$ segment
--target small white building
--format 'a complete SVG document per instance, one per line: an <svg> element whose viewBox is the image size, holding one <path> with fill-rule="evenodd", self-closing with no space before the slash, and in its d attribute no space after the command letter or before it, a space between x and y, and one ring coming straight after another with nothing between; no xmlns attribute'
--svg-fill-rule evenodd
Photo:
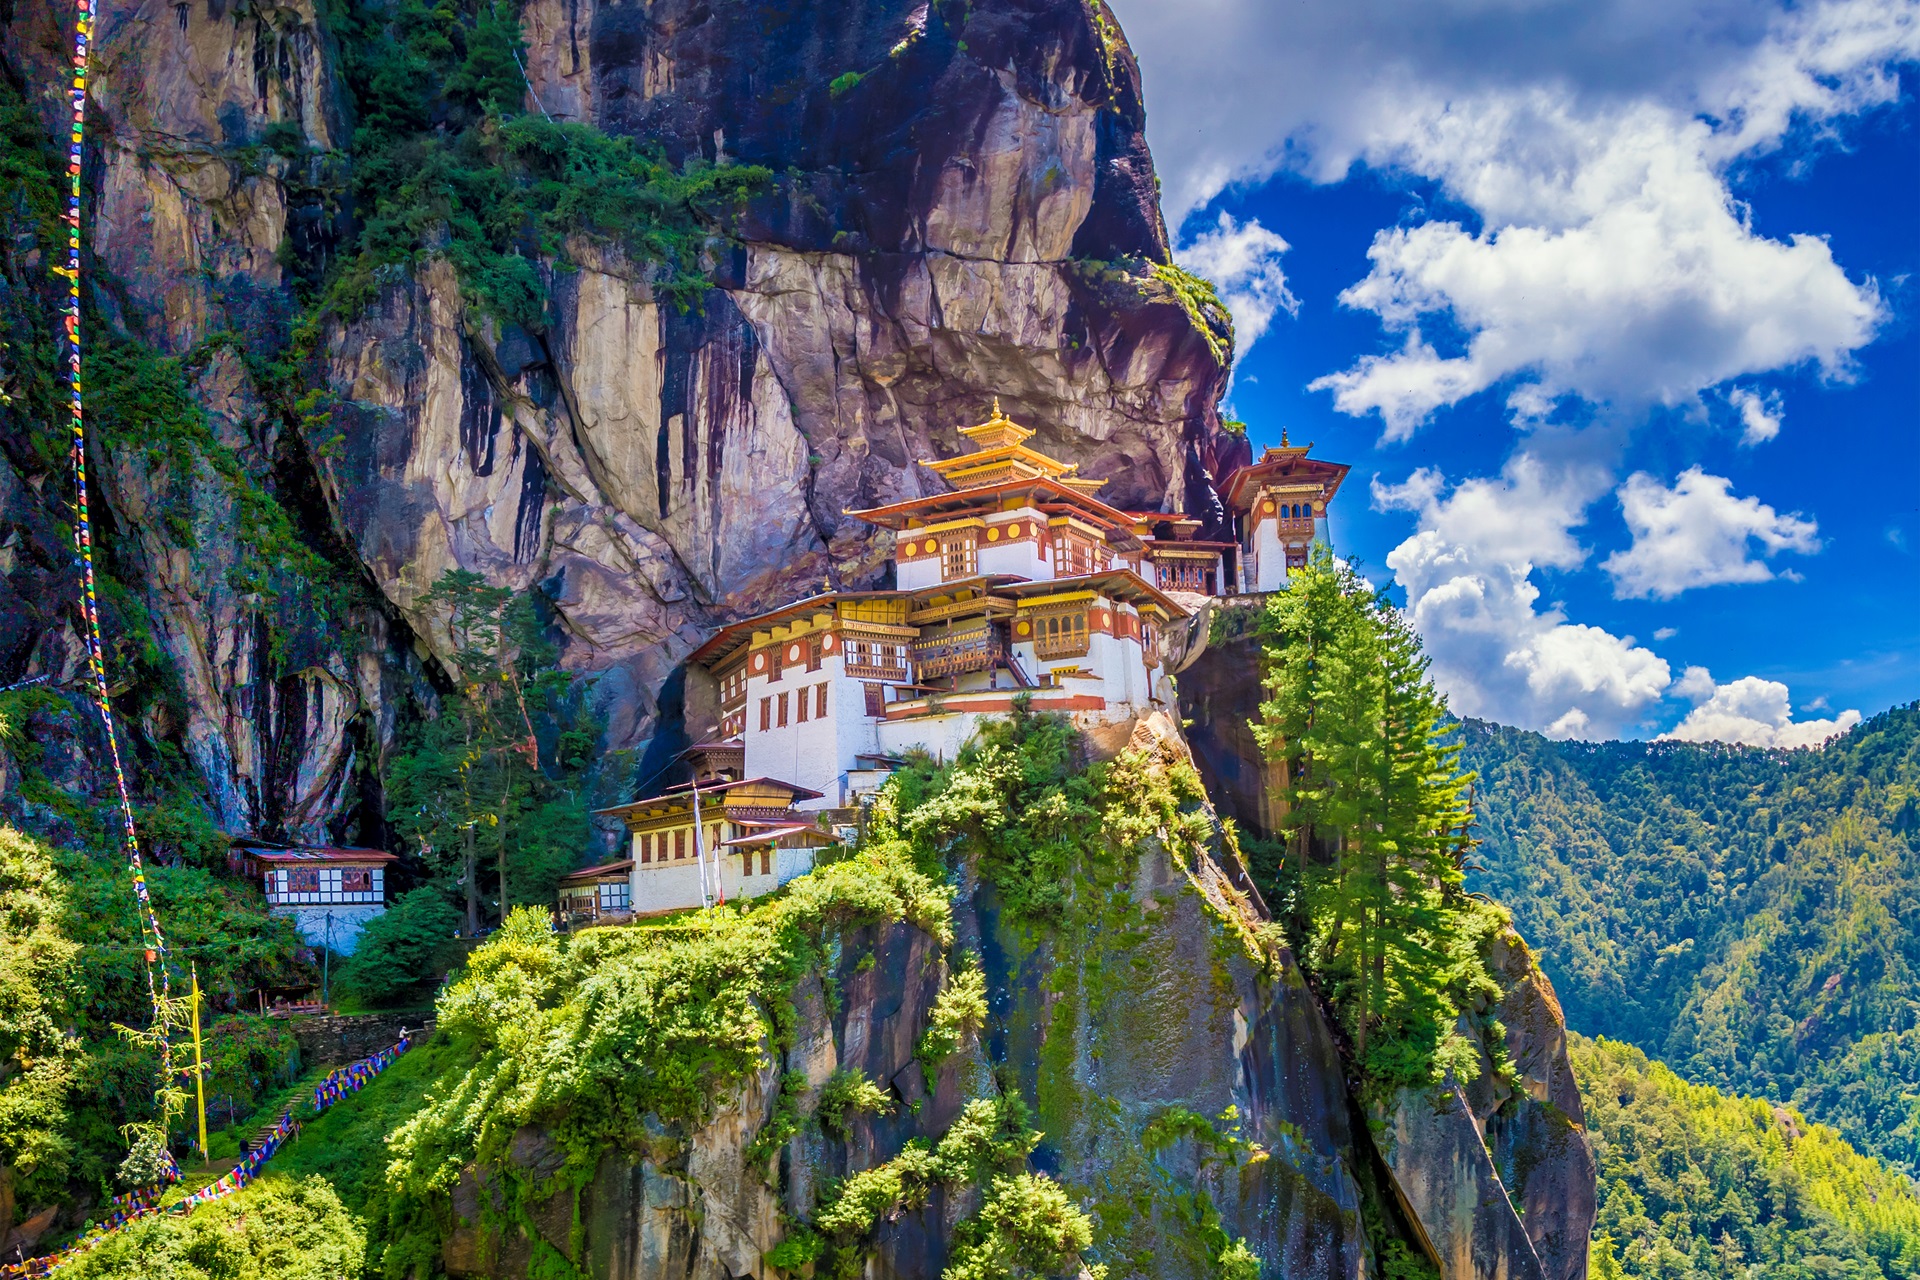
<svg viewBox="0 0 1920 1280"><path fill-rule="evenodd" d="M599 904L622 896L611 885L623 870L627 878L623 918L638 918L762 895L812 870L816 850L837 842L837 837L795 809L797 803L819 799L818 792L769 777L738 780L697 780L675 786L649 798L597 812L620 820L628 827L630 852L628 859L575 873L561 884L561 911L580 913L584 905L577 901L590 886L596 904L585 911L617 915Z"/></svg>
<svg viewBox="0 0 1920 1280"><path fill-rule="evenodd" d="M258 877L266 896L270 914L290 918L306 942L344 956L352 954L364 924L385 911L385 869L398 858L379 849L343 847L277 848L238 845L232 855L236 868L249 877Z"/></svg>
<svg viewBox="0 0 1920 1280"><path fill-rule="evenodd" d="M1267 449L1260 460L1235 470L1219 490L1222 501L1235 516L1240 536L1240 590L1261 593L1285 589L1290 570L1306 565L1314 542L1331 544L1327 511L1350 467L1308 457L1311 446L1291 447L1284 434L1282 447Z"/></svg>

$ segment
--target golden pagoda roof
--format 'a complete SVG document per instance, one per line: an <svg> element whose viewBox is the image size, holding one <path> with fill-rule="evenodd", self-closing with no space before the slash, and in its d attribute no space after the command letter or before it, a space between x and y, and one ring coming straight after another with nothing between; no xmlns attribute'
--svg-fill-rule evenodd
<svg viewBox="0 0 1920 1280"><path fill-rule="evenodd" d="M1077 478L1077 464L1065 463L1025 446L1024 442L1036 433L1005 416L996 397L989 420L958 431L976 446L971 452L949 459L921 462L958 491L1009 482L1042 478L1055 480L1081 493L1091 494L1103 486L1106 481Z"/></svg>

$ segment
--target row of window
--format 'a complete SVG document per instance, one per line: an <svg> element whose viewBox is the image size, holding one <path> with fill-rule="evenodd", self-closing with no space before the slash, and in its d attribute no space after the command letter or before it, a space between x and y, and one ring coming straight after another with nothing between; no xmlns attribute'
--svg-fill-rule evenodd
<svg viewBox="0 0 1920 1280"><path fill-rule="evenodd" d="M856 678L873 678L906 677L909 673L908 645L903 641L897 642L848 636L845 641L844 659L846 674Z"/></svg>
<svg viewBox="0 0 1920 1280"><path fill-rule="evenodd" d="M1164 589L1198 592L1210 595L1214 593L1216 578L1214 568L1209 563L1198 561L1156 561L1157 584Z"/></svg>
<svg viewBox="0 0 1920 1280"><path fill-rule="evenodd" d="M1058 531L1052 539L1052 558L1055 575L1059 577L1083 576L1107 568L1111 560L1104 547L1082 535L1067 531ZM978 574L978 529L968 528L937 534L942 581L954 581L973 577Z"/></svg>
<svg viewBox="0 0 1920 1280"><path fill-rule="evenodd" d="M783 667L796 667L803 661L807 672L819 671L823 662L825 634L815 634L799 645L776 644L766 650L768 665L768 681L777 681L781 678ZM803 652L797 657L789 651L797 647ZM741 696L745 696L743 682Z"/></svg>
<svg viewBox="0 0 1920 1280"><path fill-rule="evenodd" d="M297 867L269 870L264 877L265 891L269 894L301 893L311 894L374 893L382 889L383 871L379 868L335 868Z"/></svg>
<svg viewBox="0 0 1920 1280"><path fill-rule="evenodd" d="M763 696L760 701L759 729L763 732L775 727L786 727L790 722L790 713L798 712L793 718L795 723L807 723L810 718L823 719L828 716L828 682L822 682L810 688L803 687L795 691Z"/></svg>
<svg viewBox="0 0 1920 1280"><path fill-rule="evenodd" d="M643 864L661 863L687 860L693 856L690 828L681 828L672 832L642 833L639 838L640 846L639 861ZM731 828L731 824L712 824L707 827L708 841L705 851L712 856L720 856L722 832ZM768 875L773 873L773 862L771 850L759 849L759 874ZM743 876L754 875L755 850L741 851ZM618 909L625 910L627 885L622 881L617 887L621 890L622 904ZM604 897L607 886L602 885L602 910L608 909Z"/></svg>
<svg viewBox="0 0 1920 1280"><path fill-rule="evenodd" d="M680 827L670 831L644 832L635 837L638 848L638 861L643 864L683 860L693 856L692 827ZM706 847L710 849L718 847L723 837L724 824L708 824L705 833Z"/></svg>

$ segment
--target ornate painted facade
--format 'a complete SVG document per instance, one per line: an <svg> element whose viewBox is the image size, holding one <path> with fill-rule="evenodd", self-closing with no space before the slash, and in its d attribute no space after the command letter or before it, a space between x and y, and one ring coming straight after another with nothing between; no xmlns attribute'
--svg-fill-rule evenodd
<svg viewBox="0 0 1920 1280"><path fill-rule="evenodd" d="M1178 512L1128 512L1099 500L1103 483L1027 446L1033 432L1002 415L997 404L988 421L959 431L973 447L957 457L921 463L942 483L942 492L847 514L893 533L893 587L822 593L723 628L690 657L714 679L718 705L711 722L687 725L712 739L690 751L694 782L604 813L626 822L633 842L629 861L583 872L576 898L610 896L589 886L627 872L632 913L642 915L766 892L811 868L814 848L829 841L819 811L848 809L881 784L909 749L949 758L974 734L981 717L1004 714L1023 696L1035 710L1064 713L1089 732L1126 726L1175 700L1163 666L1162 639L1211 596L1279 588L1315 538L1326 538L1326 509L1347 470L1286 445L1230 475L1222 498L1239 534L1235 541L1201 540L1202 521Z"/></svg>

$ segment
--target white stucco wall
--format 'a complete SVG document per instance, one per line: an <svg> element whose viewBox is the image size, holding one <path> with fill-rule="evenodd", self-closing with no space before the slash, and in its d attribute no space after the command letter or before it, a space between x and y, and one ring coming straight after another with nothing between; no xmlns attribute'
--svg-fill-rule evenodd
<svg viewBox="0 0 1920 1280"><path fill-rule="evenodd" d="M865 683L846 676L836 637L836 652L824 656L819 670L787 669L778 682L752 678L748 683L749 701L745 737L745 776L775 778L822 792L822 799L802 802L802 808L832 807L845 803L845 774L856 765L856 755L881 749L871 723L865 715ZM809 719L801 724L790 699L789 723L782 728L777 722L777 701L773 727L763 733L759 727L760 698L785 692L795 699L803 688L809 697ZM815 715L815 687L824 680L828 685L828 713L825 720Z"/></svg>
<svg viewBox="0 0 1920 1280"><path fill-rule="evenodd" d="M814 851L809 849L775 849L769 874L760 874L760 852L753 853L753 874L744 873L742 852L737 849L718 849L718 885L710 883L710 890L732 902L761 896L813 870ZM691 856L683 862L633 868L633 910L640 916L701 907L700 867ZM715 849L706 849L709 877L714 874Z"/></svg>
<svg viewBox="0 0 1920 1280"><path fill-rule="evenodd" d="M314 947L327 946L337 955L346 956L353 954L360 933L367 922L385 911L384 905L368 904L349 904L329 906L277 906L270 908L269 914L291 919L305 941ZM330 911L331 918L330 926L326 916Z"/></svg>

